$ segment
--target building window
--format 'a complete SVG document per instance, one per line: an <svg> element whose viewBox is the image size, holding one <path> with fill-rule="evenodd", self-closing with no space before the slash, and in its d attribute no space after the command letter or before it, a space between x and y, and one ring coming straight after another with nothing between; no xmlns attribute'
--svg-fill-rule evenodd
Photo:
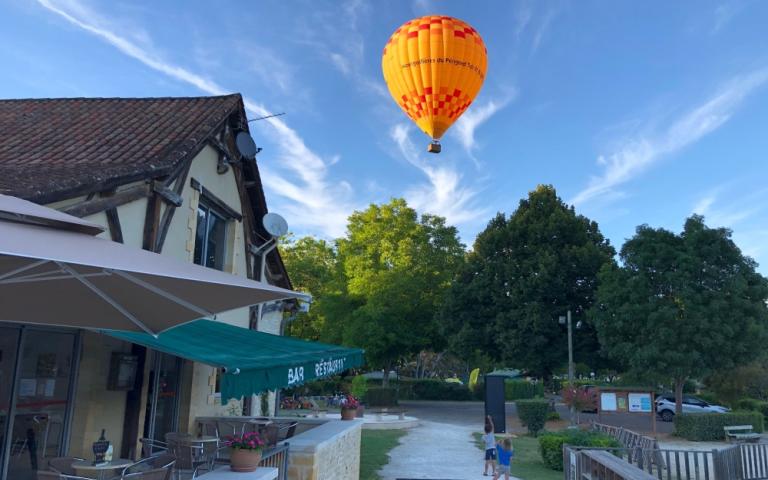
<svg viewBox="0 0 768 480"><path fill-rule="evenodd" d="M226 258L227 236L227 221L226 216L218 212L205 203L201 201L197 210L197 223L194 252L194 263L219 270L224 270Z"/></svg>

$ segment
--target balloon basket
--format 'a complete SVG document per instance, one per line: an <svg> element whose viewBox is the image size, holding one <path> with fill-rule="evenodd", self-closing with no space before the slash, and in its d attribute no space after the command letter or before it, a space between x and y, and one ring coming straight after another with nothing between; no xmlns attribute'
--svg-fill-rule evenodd
<svg viewBox="0 0 768 480"><path fill-rule="evenodd" d="M436 154L441 152L441 145L438 141L433 141L428 145L427 152Z"/></svg>

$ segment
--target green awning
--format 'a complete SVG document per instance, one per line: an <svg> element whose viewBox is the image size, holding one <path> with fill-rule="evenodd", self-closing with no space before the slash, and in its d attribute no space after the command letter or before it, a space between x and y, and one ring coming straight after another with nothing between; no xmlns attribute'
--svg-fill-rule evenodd
<svg viewBox="0 0 768 480"><path fill-rule="evenodd" d="M231 398L237 398L270 390L296 386L312 380L340 373L345 370L363 365L363 350L313 342L251 330L209 320L197 320L168 330L155 337L146 333L115 331L102 331L106 334L159 351L191 360L227 369L221 381L221 393L223 402Z"/></svg>

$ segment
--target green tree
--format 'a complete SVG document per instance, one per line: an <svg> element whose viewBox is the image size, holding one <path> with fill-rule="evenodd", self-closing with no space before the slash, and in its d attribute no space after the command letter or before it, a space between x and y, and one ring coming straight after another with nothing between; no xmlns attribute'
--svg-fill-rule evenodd
<svg viewBox="0 0 768 480"><path fill-rule="evenodd" d="M297 314L293 322L288 324L287 331L289 335L310 340L326 340L333 336L330 332L327 324L325 311L328 304L333 304L335 300L333 296L338 294L339 286L338 263L335 249L333 245L324 240L308 236L297 239L290 238L280 248L280 253L289 275L294 289L310 293L314 298L309 312Z"/></svg>
<svg viewBox="0 0 768 480"><path fill-rule="evenodd" d="M473 250L453 283L439 316L452 350L472 360L488 356L506 365L525 369L548 378L554 370L567 362L567 337L557 318L571 308L575 321L582 320L584 326L574 333L575 361L589 363L594 369L599 366L597 337L593 327L586 321L584 313L593 304L597 283L597 274L603 265L612 263L615 251L600 232L596 223L581 215L561 200L552 186L540 186L519 203L519 208L508 218L500 212L477 237Z"/></svg>
<svg viewBox="0 0 768 480"><path fill-rule="evenodd" d="M731 239L731 233L728 229L706 227L701 216L693 216L685 222L684 231L679 235L663 229L654 229L644 225L637 228L636 235L625 243L621 251L622 266L608 265L601 271L597 302L590 313L596 326L603 349L607 354L637 370L670 378L674 383L678 414L682 412L682 389L686 379L702 377L716 370L730 369L754 359L760 351L766 338L768 285L765 278L755 272L756 262L743 255Z"/></svg>
<svg viewBox="0 0 768 480"><path fill-rule="evenodd" d="M393 199L389 203L369 206L366 210L354 212L350 217L346 237L338 240L338 256L345 284L344 298L339 298L336 311L344 320L343 338L345 343L366 349L366 362L377 368L384 368L386 383L390 370L399 359L428 347L435 348L442 342L434 318L434 312L464 254L463 245L459 242L456 229L446 225L443 218L431 215L420 216L401 199Z"/></svg>

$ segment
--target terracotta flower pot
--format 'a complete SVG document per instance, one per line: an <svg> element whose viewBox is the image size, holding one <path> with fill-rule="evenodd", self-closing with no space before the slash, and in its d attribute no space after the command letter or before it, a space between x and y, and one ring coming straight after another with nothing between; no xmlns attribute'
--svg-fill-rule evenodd
<svg viewBox="0 0 768 480"><path fill-rule="evenodd" d="M341 419L344 420L352 420L356 418L357 414L357 408L349 408L343 407L341 410Z"/></svg>
<svg viewBox="0 0 768 480"><path fill-rule="evenodd" d="M232 448L230 456L230 469L237 472L251 472L257 469L262 457L262 452L259 450L251 450L236 448Z"/></svg>

